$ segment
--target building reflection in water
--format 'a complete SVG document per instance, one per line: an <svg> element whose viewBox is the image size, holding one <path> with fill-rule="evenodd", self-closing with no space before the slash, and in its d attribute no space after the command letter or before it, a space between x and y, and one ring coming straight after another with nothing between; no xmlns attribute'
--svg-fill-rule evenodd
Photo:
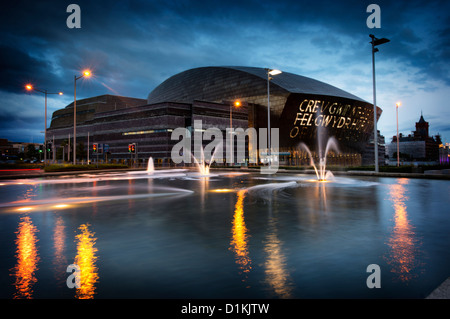
<svg viewBox="0 0 450 319"><path fill-rule="evenodd" d="M77 253L74 264L78 265L80 269L80 288L76 288L76 298L81 299L92 299L94 296L96 287L95 286L99 278L98 273L98 269L96 266L97 254L97 248L94 247L96 239L93 232L89 231L89 224L83 224L78 228L81 232L76 235L77 245Z"/></svg>
<svg viewBox="0 0 450 319"><path fill-rule="evenodd" d="M53 236L54 244L54 259L53 263L55 268L55 275L58 283L64 286L65 282L66 275L66 269L68 264L64 253L65 249L65 239L66 241L65 226L62 217L59 215L56 219Z"/></svg>
<svg viewBox="0 0 450 319"><path fill-rule="evenodd" d="M265 270L265 280L273 290L278 297L283 298L290 298L292 290L291 280L286 265L286 258L283 252L282 243L278 236L277 221L272 215L272 201L266 204L270 207L270 214L267 233L264 243L264 250L267 256L264 266ZM245 223L244 214L244 199L248 190L240 190L237 194L237 201L235 207L232 230L232 239L230 245L230 249L234 252L236 261L240 270L239 274L244 274L245 278L242 280L246 282L248 273L252 270L252 261L249 255L249 239L248 230Z"/></svg>
<svg viewBox="0 0 450 319"><path fill-rule="evenodd" d="M29 216L20 217L20 222L18 227L16 241L16 252L17 264L12 270L15 281L14 285L16 289L14 296L14 299L33 299L33 287L37 280L35 273L38 269L37 265L40 259L38 253L37 244L38 240L36 234L38 230L33 224Z"/></svg>
<svg viewBox="0 0 450 319"><path fill-rule="evenodd" d="M398 184L389 185L390 197L395 211L394 220L394 227L390 238L387 243L390 248L390 252L387 258L387 263L391 266L391 270L398 278L401 282L407 282L418 275L414 271L419 264L417 257L419 242L414 231L414 227L410 223L408 219L407 208L406 202L408 198L405 194L406 192L405 185L408 184L409 179L400 179Z"/></svg>
<svg viewBox="0 0 450 319"><path fill-rule="evenodd" d="M277 222L276 217L270 216L268 225L269 227L265 242L265 246L264 249L267 255L267 259L265 262L265 267L266 281L273 289L276 294L281 298L290 298L292 290L291 280L288 272L286 268L286 258L282 250L282 243L278 236Z"/></svg>
<svg viewBox="0 0 450 319"><path fill-rule="evenodd" d="M203 214L206 210L206 208L205 204L209 188L209 177L204 177L200 179L200 198L201 198L200 203L201 207L200 210Z"/></svg>
<svg viewBox="0 0 450 319"><path fill-rule="evenodd" d="M316 197L319 201L320 209L325 212L327 212L328 208L327 207L327 196L326 192L327 190L326 183L328 182L317 182L316 193Z"/></svg>
<svg viewBox="0 0 450 319"><path fill-rule="evenodd" d="M131 196L135 194L135 180L131 178L129 178L128 183L128 195L130 195L130 197L128 200L128 211L134 211L134 208L135 202L132 198Z"/></svg>
<svg viewBox="0 0 450 319"><path fill-rule="evenodd" d="M293 207L296 207L298 213L299 223L307 222L313 224L317 224L324 220L324 216L328 216L328 211L329 209L327 203L328 203L327 192L330 192L328 185L327 187L328 182L320 182L309 180L309 184L306 186L297 188L296 192L293 197L304 198L308 200L296 200L292 202Z"/></svg>
<svg viewBox="0 0 450 319"><path fill-rule="evenodd" d="M248 231L245 225L243 204L246 193L246 190L240 190L237 194L237 201L235 207L234 216L232 224L232 239L230 243L230 250L234 251L236 263L239 265L240 273L245 275L244 282L247 278L247 275L250 271L252 267L251 264L251 258L249 257L248 240Z"/></svg>
<svg viewBox="0 0 450 319"><path fill-rule="evenodd" d="M94 198L98 196L97 182L95 179L92 183L92 197ZM93 211L92 212L94 216L97 215L98 211L98 205L96 200L92 201L92 207Z"/></svg>

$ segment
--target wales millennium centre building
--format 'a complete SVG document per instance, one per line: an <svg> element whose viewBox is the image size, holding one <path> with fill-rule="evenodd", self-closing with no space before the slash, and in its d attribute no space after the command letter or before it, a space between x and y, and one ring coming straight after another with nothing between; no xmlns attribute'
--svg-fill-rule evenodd
<svg viewBox="0 0 450 319"><path fill-rule="evenodd" d="M151 91L146 99L109 95L103 95L76 101L76 135L78 160L85 161L88 153L91 160L101 159L114 162L139 161L143 162L152 157L155 163L161 165L172 165L171 154L172 148L179 141L171 138L173 131L180 127L192 130L196 121L201 121L203 131L211 127L221 129L225 138L228 128L257 129L268 127L268 101L270 101L270 127L279 129L279 148L277 153L280 165L302 165L308 163L307 155L298 145L303 142L312 150L313 156L317 156L317 142L319 138L334 137L339 144L339 152L331 152L329 162L342 165L357 165L373 163L373 136L374 122L373 105L352 94L328 84L307 77L285 72L270 77L268 69L252 67L201 67L188 70L172 76ZM52 145L52 160L70 159L69 141L73 138L74 108L72 103L54 112L47 133L48 142ZM248 164L248 158L240 159L236 157L233 161ZM129 144L135 144L134 154L130 155ZM384 148L381 144L379 158L384 159ZM92 144L98 146L98 154L92 152ZM377 120L383 111L377 107ZM222 149L237 146L226 143Z"/></svg>

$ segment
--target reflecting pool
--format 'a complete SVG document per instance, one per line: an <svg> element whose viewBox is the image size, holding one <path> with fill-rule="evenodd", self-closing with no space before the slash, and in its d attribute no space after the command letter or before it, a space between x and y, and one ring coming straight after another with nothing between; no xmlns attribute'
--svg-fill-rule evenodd
<svg viewBox="0 0 450 319"><path fill-rule="evenodd" d="M0 182L0 298L424 298L450 275L450 182L441 180L363 177L336 177L331 182L317 183L311 175L289 174L262 175L256 173L211 171L209 177L187 170L156 170L141 172L94 174L4 181ZM367 288L366 280L372 274L365 271L370 264L379 264L381 288ZM80 288L69 289L66 281L71 274L66 268L74 263L80 267Z"/></svg>

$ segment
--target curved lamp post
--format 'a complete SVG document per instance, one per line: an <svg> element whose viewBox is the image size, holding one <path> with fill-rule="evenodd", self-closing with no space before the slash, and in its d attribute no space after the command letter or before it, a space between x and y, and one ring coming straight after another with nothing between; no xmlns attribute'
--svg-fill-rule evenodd
<svg viewBox="0 0 450 319"><path fill-rule="evenodd" d="M272 78L271 76L274 76L282 73L282 71L276 69L272 69L266 68L267 74L267 96L268 106L267 110L268 122L268 150L267 154L268 158L268 163L270 167L271 165L271 137L270 116L270 87L269 83Z"/></svg>
<svg viewBox="0 0 450 319"><path fill-rule="evenodd" d="M76 81L81 78L87 76L85 77L89 77L91 76L91 72L89 70L85 70L82 75L77 77L75 74L74 79L74 134L73 153L73 165L77 164L76 163Z"/></svg>
<svg viewBox="0 0 450 319"><path fill-rule="evenodd" d="M373 34L368 35L372 38L371 45L372 43L372 59L373 81L373 98L374 120L374 141L375 163L375 172L379 172L378 153L378 148L377 127L377 122L376 99L376 95L375 72L375 53L379 51L379 49L374 47L388 42L391 40L384 38L379 39L374 36Z"/></svg>
<svg viewBox="0 0 450 319"><path fill-rule="evenodd" d="M33 90L42 93L44 93L45 99L45 117L44 142L44 167L47 163L47 95L52 94L64 95L63 94L62 92L49 92L46 90L41 90L34 88L31 84L27 84L25 87L28 91L32 91Z"/></svg>

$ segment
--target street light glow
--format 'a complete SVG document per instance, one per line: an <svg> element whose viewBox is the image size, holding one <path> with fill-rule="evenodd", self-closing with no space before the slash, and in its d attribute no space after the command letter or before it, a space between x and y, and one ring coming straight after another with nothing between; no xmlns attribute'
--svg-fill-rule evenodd
<svg viewBox="0 0 450 319"><path fill-rule="evenodd" d="M27 91L28 90L32 90L33 89L32 85L28 84L26 86Z"/></svg>
<svg viewBox="0 0 450 319"><path fill-rule="evenodd" d="M88 70L86 70L83 72L84 76L89 77L91 74L92 73Z"/></svg>
<svg viewBox="0 0 450 319"><path fill-rule="evenodd" d="M396 105L397 107L401 106L401 102L397 102Z"/></svg>
<svg viewBox="0 0 450 319"><path fill-rule="evenodd" d="M234 190L232 189L215 189L210 191L213 191L211 192L223 193L230 192L234 192Z"/></svg>
<svg viewBox="0 0 450 319"><path fill-rule="evenodd" d="M66 208L70 206L67 204L59 204L52 207L55 208Z"/></svg>
<svg viewBox="0 0 450 319"><path fill-rule="evenodd" d="M236 107L240 107L241 106L241 102L239 101L235 101L234 106Z"/></svg>
<svg viewBox="0 0 450 319"><path fill-rule="evenodd" d="M277 75L282 73L282 71L275 69L271 70L269 72L270 75Z"/></svg>
<svg viewBox="0 0 450 319"><path fill-rule="evenodd" d="M62 95L63 95L63 92L60 92L57 94Z"/></svg>

